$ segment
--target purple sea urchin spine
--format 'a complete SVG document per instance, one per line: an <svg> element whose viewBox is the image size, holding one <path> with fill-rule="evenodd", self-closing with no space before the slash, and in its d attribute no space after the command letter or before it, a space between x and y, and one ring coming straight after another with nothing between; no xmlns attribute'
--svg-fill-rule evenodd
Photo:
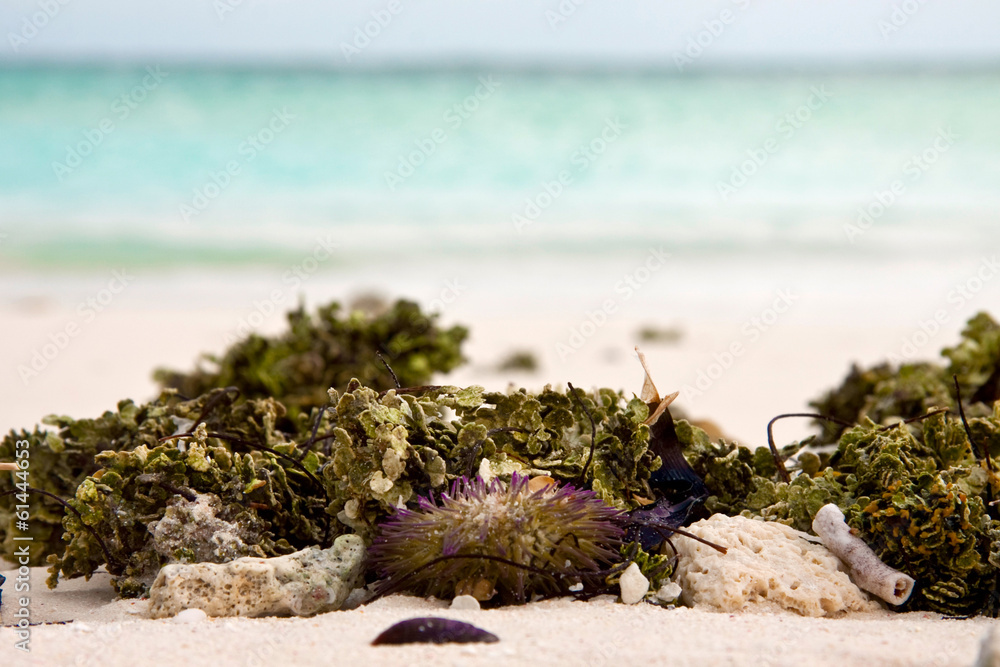
<svg viewBox="0 0 1000 667"><path fill-rule="evenodd" d="M621 513L598 498L593 492L567 486L549 485L532 492L527 477L514 474L509 485L495 478L488 486L481 478L456 480L449 492L441 495L439 503L432 497L419 499L417 510L402 509L381 525L381 532L370 551L373 563L389 587L400 583L402 588L419 594L450 598L457 594L470 594L484 601L498 593L504 602L523 603L533 594L554 594L565 592L577 572L596 572L619 557L615 548L622 536Z"/></svg>

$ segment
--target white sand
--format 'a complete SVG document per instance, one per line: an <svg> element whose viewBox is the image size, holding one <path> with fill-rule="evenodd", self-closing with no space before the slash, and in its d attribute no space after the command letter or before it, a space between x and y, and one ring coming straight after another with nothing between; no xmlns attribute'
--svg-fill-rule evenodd
<svg viewBox="0 0 1000 667"><path fill-rule="evenodd" d="M978 639L991 620L946 620L934 614L881 614L817 620L788 615L723 615L692 609L665 610L645 604L628 607L604 599L585 603L555 601L482 612L449 612L444 603L395 596L358 609L307 619L225 619L190 625L140 619L141 602L115 601L104 574L87 583L67 582L51 594L44 589L44 575L35 574L32 595L34 621L76 620L72 624L33 627L30 657L13 650L13 630L0 628L0 665L111 665L442 664L539 664L822 665L968 665L976 655ZM703 272L696 262L662 274L595 332L579 350L562 358L557 349L613 291L620 272L606 271L581 287L564 287L556 268L543 280L537 266L526 284L537 286L518 296L470 277L462 296L443 305L445 321L469 323L474 335L465 349L472 363L449 376L447 382L503 389L509 380L533 388L570 381L579 387L610 386L638 392L642 374L631 352L641 325L678 326L685 334L679 345L643 345L662 393L692 385L733 342L745 343L744 352L698 397L684 392L677 403L695 417L711 417L724 431L750 445L765 445L765 424L776 413L801 410L818 392L839 382L853 359L868 364L896 351L936 309L947 309L947 321L919 352L926 359L954 340L965 319L995 300L1000 283L982 292L981 299L957 309L946 300L950 282L974 271L977 257L966 266L934 267L935 272L916 273L915 289L927 291L926 303L891 288L895 275L889 268L860 274L844 269L844 285L828 291L830 268L820 278L799 269L763 267L745 280L739 266ZM76 306L106 283L106 277L37 278L10 283L0 308L0 430L31 426L47 412L94 417L124 396L146 401L155 391L149 375L154 365L188 369L199 352L224 349L226 336L280 283L273 274L224 280L201 276L141 276L91 323L83 321ZM470 620L502 637L498 645L371 647L369 641L395 620L432 613ZM383 293L407 295L428 303L445 295L442 285L456 273L448 266L414 284L404 279L358 281L342 274L314 277L303 289L310 305L357 293L359 285L376 285ZM754 341L740 327L773 301L776 291L797 275L802 302ZM16 371L71 321L81 330L36 376L23 383ZM514 348L536 352L543 366L536 374L499 374L489 368ZM783 442L809 433L807 423L781 424L778 437ZM266 317L260 331L282 330L281 314ZM5 612L11 611L11 581L5 587ZM881 279L893 298L877 298ZM483 270L494 282L500 279L495 266ZM285 307L297 295L285 294Z"/></svg>
<svg viewBox="0 0 1000 667"><path fill-rule="evenodd" d="M849 665L969 665L977 655L979 638L995 622L988 619L946 620L935 614L882 612L835 619L810 619L791 614L723 614L686 608L666 609L647 604L625 606L606 596L584 603L563 599L492 610L452 612L443 601L394 595L355 610L330 613L307 619L211 619L195 624L141 618L147 601L112 601L106 575L96 575L89 584L69 582L53 592L45 590L40 570L35 576L34 617L38 622L78 619L71 624L33 626L30 656L13 649L13 629L0 629L0 664L112 667L153 664L198 666L237 665L479 665L626 665L647 664L763 666ZM403 619L432 615L468 621L499 636L498 644L371 646L370 642L384 629Z"/></svg>

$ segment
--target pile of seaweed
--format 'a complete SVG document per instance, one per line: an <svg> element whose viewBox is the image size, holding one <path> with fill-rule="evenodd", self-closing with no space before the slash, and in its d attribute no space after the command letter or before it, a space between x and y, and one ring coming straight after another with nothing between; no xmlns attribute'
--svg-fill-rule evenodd
<svg viewBox="0 0 1000 667"><path fill-rule="evenodd" d="M915 578L917 588L903 610L930 610L952 615L997 614L1000 565L1000 512L996 506L1000 484L995 461L1000 454L1000 325L982 312L969 321L958 344L941 352L948 364L925 362L879 365L866 369L853 368L841 386L810 404L821 414L838 421L820 420L823 433L802 443L788 444L784 451L798 450L789 463L793 473L789 482L776 475L773 458L765 447L754 451L725 442L713 442L696 430L682 431L686 456L710 490L705 505L709 511L758 517L781 522L807 532L816 513L827 502L840 506L851 528L888 564Z"/></svg>
<svg viewBox="0 0 1000 667"><path fill-rule="evenodd" d="M51 495L71 501L97 529L113 533L118 550L127 554L146 525L163 513L166 501L176 495L159 486L157 490L128 486L130 480L109 474L117 457L153 455L142 464L155 479L165 476L187 485L183 471L173 476L159 470L168 464L158 457L168 449L185 450L185 442L165 442L164 438L198 426L229 435L230 439L210 438L206 444L217 451L229 477L226 483L214 471L194 486L217 492L229 504L242 501L241 492L234 485L233 475L246 475L250 484L262 474L258 469L268 457L256 453L244 462L243 454L253 445L273 446L307 439L316 420L327 410L329 386L345 386L354 377L362 378L368 386L380 391L396 386L396 378L414 386L430 381L432 374L448 372L462 362L461 346L468 334L464 327L439 328L436 315L425 315L415 303L401 300L367 309L352 309L341 316L341 306L335 302L319 308L313 316L300 307L287 315L289 331L277 337L250 334L219 356L206 356L192 373L161 370L155 373L164 390L156 400L142 405L125 399L113 410L90 420L51 415L32 430L12 431L0 442L0 460L14 460L16 440L29 440L31 455L31 485ZM43 564L50 555L66 560L65 574L89 574L96 559L87 556L72 539L78 518L70 516L64 533L64 506L49 496L36 495L31 502L32 565ZM0 495L0 555L11 558L15 548L15 497ZM270 532L293 543L302 532L278 525ZM122 498L133 495L143 498L145 505L125 508ZM13 491L11 476L0 476L0 493ZM250 445L242 447L232 438L241 438Z"/></svg>
<svg viewBox="0 0 1000 667"><path fill-rule="evenodd" d="M127 401L96 419L47 418L51 430L11 432L0 445L0 461L12 456L15 439L31 439L33 484L68 501L70 511L51 499L34 499L31 523L36 559L50 561L51 586L61 577L89 576L104 565L122 596L143 595L162 564L285 554L312 545L328 546L340 533L357 533L371 543L387 517L468 477L542 476L588 489L630 518L628 544L621 545L622 561L635 560L656 585L669 574L670 546L662 537L705 513L745 514L809 529L814 514L827 502L841 506L852 528L889 564L917 579L917 591L904 608L934 610L952 614L995 613L1000 532L994 496L1000 483L991 461L1000 454L1000 409L996 390L1000 373L1000 326L983 313L969 322L958 345L944 352L949 364L918 363L853 370L843 384L812 405L836 421L817 437L780 448L748 448L710 436L684 419L674 419L654 391L639 397L604 388L586 392L571 388L488 392L482 388L426 385L433 372L444 372L460 362L465 328L440 329L414 305L401 302L379 315L351 311L340 319L335 303L312 318L300 310L290 315L291 332L274 340L252 336L211 361L218 367L186 374L159 372L164 389L156 400L140 405ZM5 554L13 552L13 500L0 496L0 536ZM0 494L11 486L0 478Z"/></svg>

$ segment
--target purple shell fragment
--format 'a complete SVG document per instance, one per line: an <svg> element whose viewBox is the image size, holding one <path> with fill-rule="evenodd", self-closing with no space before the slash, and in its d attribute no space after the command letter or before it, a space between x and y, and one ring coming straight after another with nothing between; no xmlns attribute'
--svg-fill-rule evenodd
<svg viewBox="0 0 1000 667"><path fill-rule="evenodd" d="M468 623L440 617L423 617L405 620L395 624L384 631L372 641L372 645L387 644L428 643L472 643L479 642L490 643L500 641L497 636Z"/></svg>

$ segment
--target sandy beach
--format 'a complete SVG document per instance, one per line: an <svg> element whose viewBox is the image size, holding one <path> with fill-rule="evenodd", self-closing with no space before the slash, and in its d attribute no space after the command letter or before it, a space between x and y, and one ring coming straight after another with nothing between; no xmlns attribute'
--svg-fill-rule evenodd
<svg viewBox="0 0 1000 667"><path fill-rule="evenodd" d="M680 665L785 666L811 665L850 666L877 665L907 667L922 665L938 667L971 665L978 654L980 637L996 622L985 618L955 620L928 613L866 613L831 619L804 618L791 613L751 613L727 614L681 607L669 610L646 603L627 607L608 595L586 602L554 600L492 610L452 611L446 601L394 595L354 610L327 613L312 618L210 619L191 624L142 618L148 601L115 601L106 575L97 575L88 583L72 581L49 593L42 584L43 572L35 571L33 588L35 619L44 625L33 626L30 655L13 650L14 630L0 628L0 654L5 664L111 667L140 664L208 666L221 664L245 666L358 664L401 665L429 664L511 666L541 661L553 665L636 665L663 662ZM371 646L370 642L384 629L401 620L422 616L442 616L472 623L497 635L501 640L494 644Z"/></svg>
<svg viewBox="0 0 1000 667"><path fill-rule="evenodd" d="M448 256L426 263L406 257L354 266L327 266L292 288L282 280L282 269L165 272L132 267L121 269L134 278L119 293L107 294L112 271L76 275L56 272L8 277L9 290L0 301L0 365L0 429L29 428L46 414L94 417L126 397L145 401L155 396L154 367L190 369L201 353L219 353L247 330L274 335L285 327L284 313L301 300L309 307L370 294L414 299L446 325L461 323L471 330L463 350L470 361L439 381L504 390L510 383L536 390L547 384L640 391L643 376L632 348L641 345L661 392L682 391L676 404L693 417L711 419L729 436L754 447L765 443L767 421L777 414L805 409L808 401L840 383L852 364L872 364L889 359L935 359L940 349L954 342L968 317L1000 300L1000 280L983 280L969 297L956 298L956 289L975 277L986 259L980 256L886 262L776 257L757 267L755 258L676 256L631 289L622 281L641 274L651 251L639 247L633 252L580 260L539 257L468 260ZM537 372L497 372L497 363L518 349L530 352L540 362ZM644 342L638 332L647 326L680 334L674 342ZM808 422L788 421L780 426L782 438L797 439L812 433ZM88 303L105 295L109 297L99 313Z"/></svg>
<svg viewBox="0 0 1000 667"><path fill-rule="evenodd" d="M0 667L371 665L589 665L1000 667L997 619L894 611L858 587L916 609L996 611L1000 489L995 472L998 419L983 415L1000 394L996 329L976 313L1000 319L1000 255L996 254L1000 179L1000 3L853 2L545 2L178 0L168 2L3 0L0 69L0 434L14 433L11 457L31 464L27 483L65 496L99 439L127 434L130 449L78 487L81 521L67 520L65 576L110 567L123 591L154 598L118 600L108 571L46 587L47 571L1 560ZM188 379L166 404L100 419L127 399L140 406L158 398L157 368L188 374L251 333L278 336L297 305L310 314L334 301L391 313L377 323L334 323L255 350L213 375L255 399ZM889 361L938 363L902 373L858 374L822 408L830 422L881 421L841 436L836 457L795 445L817 432L808 414L776 423L773 441L792 452L789 467L733 446L766 447L772 418L807 412L852 371ZM499 637L495 644L371 646L372 639L400 620L432 615L467 621ZM493 601L523 600L524 571L553 592L602 591L587 602L565 597L473 611L442 600L395 594L365 604L357 575L446 597L465 591ZM0 534L7 547L44 539L36 496L23 489ZM497 485L432 509L415 498L477 472ZM382 348L415 398L353 388L348 371L389 386L371 348ZM560 392L570 387L640 395L654 413ZM337 609L350 593L346 608L309 617L207 617L214 612ZM450 371L461 334L436 332L398 298L413 301L443 329L468 326L463 363ZM426 383L541 394L528 397L427 390ZM66 438L28 439L49 415L68 429ZM926 412L954 396L972 424ZM678 562L665 583L666 559L652 553L669 531ZM327 396L311 377L338 384L337 410L318 409ZM657 419L684 417L725 443L707 443L697 430ZM993 659L977 663L984 637L997 639ZM639 347L657 392L645 392ZM950 368L939 354L963 339ZM622 521L630 551L616 553Z"/></svg>
<svg viewBox="0 0 1000 667"><path fill-rule="evenodd" d="M684 665L969 665L976 656L980 637L995 622L983 618L956 620L926 613L851 614L835 619L802 618L792 613L724 614L690 608L665 609L648 604L624 606L609 596L585 603L557 600L481 612L451 612L445 602L396 595L361 608L304 619L212 619L193 625L144 618L145 601L116 601L106 575L66 582L50 593L43 585L43 571L32 574L32 653L15 651L13 629L0 629L0 654L5 665L131 665L156 657L156 664L400 664L512 665L541 660L548 664L644 664L655 660ZM570 381L579 386L610 386L638 392L642 374L631 348L642 344L662 391L683 390L678 405L695 417L712 419L724 432L752 446L764 444L766 420L777 413L804 409L806 400L838 382L852 361L870 363L891 354L915 329L904 326L870 326L861 319L842 318L839 326L828 318L790 313L753 342L715 309L738 313L733 322L744 322L746 292L738 289L686 317L650 317L647 303L612 316L569 355L559 351L601 299L577 296L549 309L538 298L481 300L468 295L444 306L444 321L468 323L473 333L465 349L470 363L441 380L460 385L475 384L501 389L512 383L533 388ZM79 416L95 415L122 397L150 398L155 390L149 371L156 366L189 367L200 351L224 349L227 338L260 307L252 305L268 294L269 281L215 280L206 292L169 287L167 279L139 281L93 321L84 323L74 304L100 288L103 275L62 291L23 287L3 304L6 380L0 385L1 427L29 427L49 411ZM436 613L476 623L501 637L500 643L463 646L371 647L370 639L398 619ZM14 370L70 322L79 322L82 330L36 375L21 383ZM336 273L317 277L303 293L309 303L371 291ZM684 395L683 386L698 387L699 373L709 373L734 341L746 343L746 350L696 395ZM530 350L541 362L538 372L499 373L494 365L513 350ZM385 294L397 289L430 303L442 283L433 279L408 287L372 282L369 288ZM640 343L636 331L651 323L680 330L680 340L667 344ZM929 353L954 339L965 317L953 314L924 349ZM783 441L807 435L808 423L787 423L780 428ZM284 319L275 312L262 320L260 332L280 332ZM9 578L3 620L9 625L13 594ZM807 283L796 288L807 305L813 296ZM684 292L678 301L696 303L698 295ZM767 293L750 310L774 301Z"/></svg>

